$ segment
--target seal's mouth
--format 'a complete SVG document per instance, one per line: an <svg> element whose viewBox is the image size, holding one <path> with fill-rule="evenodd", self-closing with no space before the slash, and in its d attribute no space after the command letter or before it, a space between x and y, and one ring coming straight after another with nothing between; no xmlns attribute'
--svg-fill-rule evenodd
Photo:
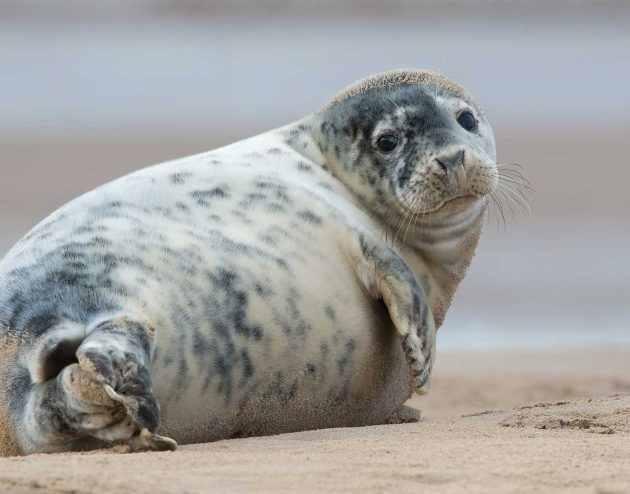
<svg viewBox="0 0 630 494"><path fill-rule="evenodd" d="M470 194L466 194L464 195L456 196L445 200L438 206L428 213L443 212L448 213L457 212L461 211L469 207L480 199L478 196Z"/></svg>

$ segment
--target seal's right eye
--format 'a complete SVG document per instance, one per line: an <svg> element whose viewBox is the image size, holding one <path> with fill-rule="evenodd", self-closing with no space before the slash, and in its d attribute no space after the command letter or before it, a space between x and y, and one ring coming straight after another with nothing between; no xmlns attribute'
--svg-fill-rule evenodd
<svg viewBox="0 0 630 494"><path fill-rule="evenodd" d="M393 151L397 146L399 142L399 138L396 134L390 133L392 134L385 134L379 137L377 144L379 149L383 152L388 153Z"/></svg>

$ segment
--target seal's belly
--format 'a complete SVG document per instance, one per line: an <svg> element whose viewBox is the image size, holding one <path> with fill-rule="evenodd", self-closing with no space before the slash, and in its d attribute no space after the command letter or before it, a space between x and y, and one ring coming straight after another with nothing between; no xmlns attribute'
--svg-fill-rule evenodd
<svg viewBox="0 0 630 494"><path fill-rule="evenodd" d="M188 279L189 288L178 303L168 303L174 310L158 330L156 355L152 367L156 395L161 406L162 432L180 442L209 440L242 435L276 433L302 429L380 423L410 396L409 375L398 338L384 306L370 297L360 286L353 268L330 241L319 243L310 250L301 238L295 241L305 246L292 254L289 240L276 252L286 265L273 258L215 255L200 275Z"/></svg>

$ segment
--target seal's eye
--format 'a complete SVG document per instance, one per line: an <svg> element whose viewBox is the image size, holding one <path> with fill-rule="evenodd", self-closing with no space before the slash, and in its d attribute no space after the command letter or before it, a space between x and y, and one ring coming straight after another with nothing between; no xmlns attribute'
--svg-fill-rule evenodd
<svg viewBox="0 0 630 494"><path fill-rule="evenodd" d="M399 137L395 134L385 134L379 137L378 142L378 148L383 152L388 153L394 150L397 146L399 142Z"/></svg>
<svg viewBox="0 0 630 494"><path fill-rule="evenodd" d="M460 125L462 127L469 132L474 132L477 128L477 120L471 112L465 111L460 114L457 118L457 121Z"/></svg>

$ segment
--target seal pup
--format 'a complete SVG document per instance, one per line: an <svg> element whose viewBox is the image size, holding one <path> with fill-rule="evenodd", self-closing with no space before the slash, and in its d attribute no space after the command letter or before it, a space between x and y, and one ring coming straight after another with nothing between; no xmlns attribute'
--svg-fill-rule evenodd
<svg viewBox="0 0 630 494"><path fill-rule="evenodd" d="M0 262L0 342L13 353L4 362L0 395L21 454L88 449L121 443L133 451L174 449L176 444L338 426L355 426L417 420L420 414L403 405L413 392L426 393L435 356L436 332L475 252L490 193L498 184L493 132L480 108L462 87L436 72L409 69L376 74L347 88L320 110L295 123L216 150L143 169L102 186L68 203L31 230Z"/></svg>

